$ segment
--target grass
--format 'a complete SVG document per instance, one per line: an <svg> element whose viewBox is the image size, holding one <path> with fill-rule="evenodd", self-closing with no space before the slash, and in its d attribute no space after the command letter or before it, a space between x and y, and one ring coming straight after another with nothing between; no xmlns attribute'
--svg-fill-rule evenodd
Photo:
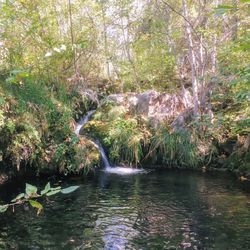
<svg viewBox="0 0 250 250"><path fill-rule="evenodd" d="M149 153L149 157L152 157L153 162L157 163L166 164L170 166L185 167L193 167L193 168L197 166L199 162L199 157L196 144L192 137L187 131L183 131L170 133L166 127L162 126L156 130L152 138L151 139L151 143Z"/></svg>

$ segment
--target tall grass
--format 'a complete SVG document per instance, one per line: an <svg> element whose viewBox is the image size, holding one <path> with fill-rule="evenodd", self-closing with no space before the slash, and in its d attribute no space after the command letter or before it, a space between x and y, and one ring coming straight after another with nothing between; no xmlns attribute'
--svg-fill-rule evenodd
<svg viewBox="0 0 250 250"><path fill-rule="evenodd" d="M169 133L168 129L164 127L160 127L160 128L156 130L151 140L150 150L148 155L152 160L153 162L157 163L166 164L171 166L184 167L196 167L199 162L199 157L197 147L194 138L192 138L191 134L186 131L181 131L177 132Z"/></svg>
<svg viewBox="0 0 250 250"><path fill-rule="evenodd" d="M112 128L110 128L107 139L106 137L104 141L110 145L109 152L110 150L110 157L112 161L117 162L124 162L131 165L137 166L141 161L143 157L143 152L142 145L144 141L144 135L140 129L137 125L136 119L130 119L126 120L122 119L117 119L113 124Z"/></svg>

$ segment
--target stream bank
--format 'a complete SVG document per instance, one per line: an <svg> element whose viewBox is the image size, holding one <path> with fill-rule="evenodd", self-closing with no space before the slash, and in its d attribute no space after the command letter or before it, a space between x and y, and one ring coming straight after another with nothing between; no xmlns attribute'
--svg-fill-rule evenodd
<svg viewBox="0 0 250 250"><path fill-rule="evenodd" d="M156 165L162 168L177 168L184 169L189 168L204 171L211 169L218 169L222 171L232 171L244 179L249 177L249 138L247 131L237 136L231 136L225 126L217 118L213 124L208 125L206 120L200 121L208 127L206 131L200 130L200 124L194 124L192 117L192 105L190 93L187 91L176 94L160 93L154 90L150 90L140 93L133 93L111 94L99 101L95 92L89 92L86 98L82 91L70 91L58 88L52 91L45 85L38 82L36 86L27 81L25 85L15 85L1 84L1 109L0 136L1 141L0 150L0 157L2 164L1 171L1 184L24 171L31 170L37 175L41 174L52 175L56 174L71 175L79 175L92 171L101 165L99 151L90 138L99 139L108 154L110 160L114 165L131 166L135 167ZM73 133L76 126L75 120L79 120L92 108L97 108L96 112L92 114L92 118L78 131L82 134L79 138ZM7 171L3 166L8 166Z"/></svg>

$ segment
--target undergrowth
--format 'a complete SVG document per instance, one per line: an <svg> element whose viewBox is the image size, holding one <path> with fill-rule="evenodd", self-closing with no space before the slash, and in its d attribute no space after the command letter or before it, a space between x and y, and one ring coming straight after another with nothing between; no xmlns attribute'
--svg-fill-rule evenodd
<svg viewBox="0 0 250 250"><path fill-rule="evenodd" d="M21 70L10 72L9 76L1 79L0 92L0 159L3 163L14 171L18 171L23 166L28 166L34 169L37 173L44 172L60 172L65 174L87 172L99 163L99 156L96 149L87 138L81 139L77 138L73 133L74 121L73 117L76 117L76 108L81 105L81 97L75 92L67 90L63 84L55 84L41 81L33 76Z"/></svg>

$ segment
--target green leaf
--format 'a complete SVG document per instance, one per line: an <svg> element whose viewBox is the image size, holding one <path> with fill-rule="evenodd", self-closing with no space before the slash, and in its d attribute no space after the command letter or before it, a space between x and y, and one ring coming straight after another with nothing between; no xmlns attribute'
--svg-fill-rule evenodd
<svg viewBox="0 0 250 250"><path fill-rule="evenodd" d="M48 182L45 187L44 190L41 191L41 195L43 195L47 193L51 190L50 182Z"/></svg>
<svg viewBox="0 0 250 250"><path fill-rule="evenodd" d="M46 192L46 196L51 196L56 194L60 192L61 190L62 189L59 189L51 191L47 193Z"/></svg>
<svg viewBox="0 0 250 250"><path fill-rule="evenodd" d="M12 202L16 202L16 201L21 199L25 197L25 194L24 193L20 193L20 194L16 196L17 197L10 201Z"/></svg>
<svg viewBox="0 0 250 250"><path fill-rule="evenodd" d="M61 188L59 185L58 187L52 188L51 187L51 191L58 190L62 189Z"/></svg>
<svg viewBox="0 0 250 250"><path fill-rule="evenodd" d="M34 200L29 200L29 202L31 206L40 210L44 209L43 208L42 204Z"/></svg>
<svg viewBox="0 0 250 250"><path fill-rule="evenodd" d="M0 205L0 213L1 213L5 212L8 208L9 205Z"/></svg>
<svg viewBox="0 0 250 250"><path fill-rule="evenodd" d="M66 194L68 194L75 191L75 190L79 188L79 186L71 186L67 188L61 190L61 193Z"/></svg>
<svg viewBox="0 0 250 250"><path fill-rule="evenodd" d="M31 185L27 183L26 182L26 187L25 191L28 196L31 196L33 194L37 194L37 187Z"/></svg>
<svg viewBox="0 0 250 250"><path fill-rule="evenodd" d="M250 3L250 0L240 0L240 2L245 3Z"/></svg>

